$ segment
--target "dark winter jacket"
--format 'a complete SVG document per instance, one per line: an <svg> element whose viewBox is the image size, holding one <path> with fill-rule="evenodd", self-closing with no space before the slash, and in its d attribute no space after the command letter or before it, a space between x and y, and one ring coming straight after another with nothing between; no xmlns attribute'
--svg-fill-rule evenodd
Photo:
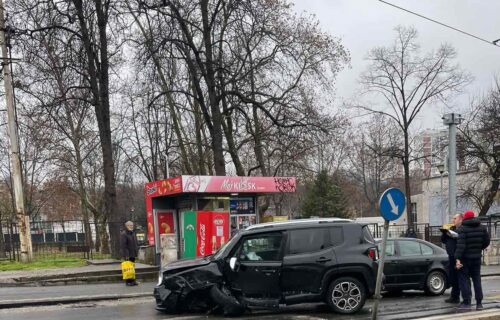
<svg viewBox="0 0 500 320"><path fill-rule="evenodd" d="M480 221L476 217L471 219L463 220L462 225L457 229L458 234L458 238L457 243L455 254L455 258L459 260L468 259L480 259L482 251L490 244L490 237L485 227L481 225Z"/></svg>
<svg viewBox="0 0 500 320"><path fill-rule="evenodd" d="M441 237L441 241L445 246L447 253L450 258L454 258L456 249L457 242L458 238L454 238L452 237L447 233L443 233ZM449 229L456 232L457 227L453 226Z"/></svg>
<svg viewBox="0 0 500 320"><path fill-rule="evenodd" d="M138 253L138 246L135 231L124 230L121 234L120 239L120 243L121 253L122 257L127 258L133 258L137 257Z"/></svg>

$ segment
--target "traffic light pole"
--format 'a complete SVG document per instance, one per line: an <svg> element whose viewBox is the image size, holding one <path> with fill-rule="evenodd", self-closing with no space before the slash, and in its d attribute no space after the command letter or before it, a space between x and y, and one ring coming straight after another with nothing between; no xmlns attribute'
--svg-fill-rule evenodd
<svg viewBox="0 0 500 320"><path fill-rule="evenodd" d="M32 245L31 241L29 217L25 213L23 188L20 155L18 139L18 130L16 120L14 105L14 96L7 45L5 22L5 16L3 0L0 0L0 37L2 57L2 64L5 92L8 121L8 130L10 142L10 150L11 172L16 215L20 244L20 258L21 262L31 262L32 258Z"/></svg>

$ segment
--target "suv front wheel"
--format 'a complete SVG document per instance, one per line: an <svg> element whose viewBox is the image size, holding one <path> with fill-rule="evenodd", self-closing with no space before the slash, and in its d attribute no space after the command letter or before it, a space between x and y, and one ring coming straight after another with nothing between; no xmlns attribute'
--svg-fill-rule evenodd
<svg viewBox="0 0 500 320"><path fill-rule="evenodd" d="M350 314L355 313L363 307L366 299L366 293L365 286L358 279L350 277L342 277L334 280L330 285L327 293L326 300L331 309L337 313L346 314Z"/></svg>

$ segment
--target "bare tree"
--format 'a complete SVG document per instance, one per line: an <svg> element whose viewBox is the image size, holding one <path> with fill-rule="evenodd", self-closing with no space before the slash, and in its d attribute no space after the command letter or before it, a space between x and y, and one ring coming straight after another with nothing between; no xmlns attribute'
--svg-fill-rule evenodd
<svg viewBox="0 0 500 320"><path fill-rule="evenodd" d="M474 159L479 166L479 178L475 183L471 184L464 190L465 194L471 196L480 209L479 216L485 216L488 212L499 192L500 182L500 79L496 77L492 88L485 97L472 105L472 109L463 125L458 128L461 135L461 141L463 145L463 152L465 156Z"/></svg>
<svg viewBox="0 0 500 320"><path fill-rule="evenodd" d="M458 65L454 63L456 52L450 45L444 44L438 49L427 54L421 55L417 41L417 29L399 26L395 28L397 35L394 44L389 47L378 47L371 50L368 54L367 59L371 64L359 80L365 89L365 94L372 93L382 98L386 107L382 109L378 109L371 107L361 107L367 110L384 115L393 120L393 126L398 127L403 137L403 146L399 147L405 178L405 190L408 211L411 207L410 166L412 159L410 130L417 117L425 106L430 106L435 101L445 101L455 93L459 92L472 79L469 75L460 69ZM408 215L409 229L415 223L412 216Z"/></svg>
<svg viewBox="0 0 500 320"><path fill-rule="evenodd" d="M367 212L376 213L378 200L381 194L385 189L393 184L398 174L397 168L401 165L393 156L392 151L395 145L400 144L402 139L398 139L398 130L391 126L391 120L379 114L375 114L365 122L355 127L362 129L356 132L351 140L351 151L349 155L350 164L349 169L349 175L358 185L362 191L365 200L368 204Z"/></svg>

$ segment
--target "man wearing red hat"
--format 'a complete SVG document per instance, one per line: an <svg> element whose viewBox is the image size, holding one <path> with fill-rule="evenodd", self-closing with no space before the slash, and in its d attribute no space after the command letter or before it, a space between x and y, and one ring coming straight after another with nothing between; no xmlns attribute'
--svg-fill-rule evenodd
<svg viewBox="0 0 500 320"><path fill-rule="evenodd" d="M482 303L483 295L482 291L480 270L481 266L481 258L482 250L486 249L490 242L490 237L485 227L481 225L480 219L476 218L473 211L466 211L463 216L463 221L461 225L458 229L458 236L457 245L455 253L456 263L456 268L459 269L459 287L464 301L457 308L461 310L471 310L471 299L472 295L469 280L471 277L474 287L474 291L476 302L476 309L479 310L483 309Z"/></svg>

